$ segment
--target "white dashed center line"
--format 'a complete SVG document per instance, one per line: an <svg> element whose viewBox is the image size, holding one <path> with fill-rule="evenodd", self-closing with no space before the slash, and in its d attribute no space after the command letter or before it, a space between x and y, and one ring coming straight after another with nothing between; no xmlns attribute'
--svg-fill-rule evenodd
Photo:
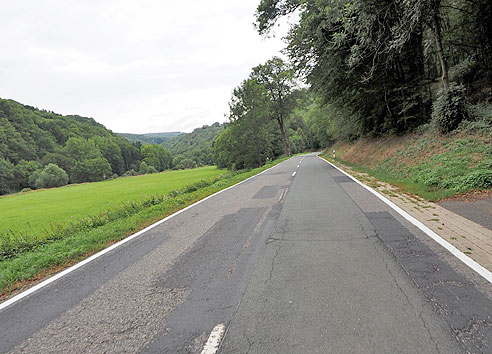
<svg viewBox="0 0 492 354"><path fill-rule="evenodd" d="M204 347L201 353L202 354L214 354L218 351L222 338L224 334L225 328L224 324L219 324L215 326L210 335L207 342Z"/></svg>

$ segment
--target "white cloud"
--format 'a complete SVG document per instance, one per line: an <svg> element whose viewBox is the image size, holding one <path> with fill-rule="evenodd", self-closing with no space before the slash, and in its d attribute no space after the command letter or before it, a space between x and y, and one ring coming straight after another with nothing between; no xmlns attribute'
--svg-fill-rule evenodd
<svg viewBox="0 0 492 354"><path fill-rule="evenodd" d="M0 46L3 52L0 58L0 97L13 99L23 103L65 114L77 114L90 116L114 131L127 132L190 131L194 128L217 121L224 121L232 89L247 77L252 67L269 59L284 46L279 39L262 39L253 28L254 12L260 0L211 0L207 1L193 0L180 2L165 0L85 0L51 0L43 2L32 0L2 4L0 15Z"/></svg>

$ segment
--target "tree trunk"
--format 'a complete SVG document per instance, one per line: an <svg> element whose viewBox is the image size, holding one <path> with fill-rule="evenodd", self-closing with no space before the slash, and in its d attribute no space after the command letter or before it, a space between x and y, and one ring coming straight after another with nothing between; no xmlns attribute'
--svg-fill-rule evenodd
<svg viewBox="0 0 492 354"><path fill-rule="evenodd" d="M434 26L434 34L436 42L436 47L441 66L442 76L443 87L447 90L449 89L448 65L446 58L444 54L442 43L442 37L440 25L439 20L437 15L433 16Z"/></svg>
<svg viewBox="0 0 492 354"><path fill-rule="evenodd" d="M278 117L277 119L281 132L282 139L284 152L285 156L290 156L290 150L288 142L287 136L284 125L283 118L284 117Z"/></svg>

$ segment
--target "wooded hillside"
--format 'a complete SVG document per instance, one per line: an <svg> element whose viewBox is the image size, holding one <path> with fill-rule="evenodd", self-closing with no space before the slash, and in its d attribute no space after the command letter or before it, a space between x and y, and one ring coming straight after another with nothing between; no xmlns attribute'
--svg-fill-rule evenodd
<svg viewBox="0 0 492 354"><path fill-rule="evenodd" d="M127 173L131 174L161 171L171 167L171 157L165 148L159 145L150 145L143 147L129 142L113 133L92 119L75 115L66 116L24 105L11 100L0 99L0 194L10 193L26 188L43 188L60 186L69 183L100 181Z"/></svg>
<svg viewBox="0 0 492 354"><path fill-rule="evenodd" d="M162 144L167 141L183 133L179 132L164 132L160 133L152 133L142 134L120 133L115 133L119 136L124 138L128 140L132 143L136 142L140 142L142 144Z"/></svg>
<svg viewBox="0 0 492 354"><path fill-rule="evenodd" d="M214 164L213 157L213 145L216 139L220 134L223 131L224 125L217 122L209 126L207 124L200 128L196 128L192 133L181 134L163 142L162 145L166 147L171 153L173 157L173 166L176 168L189 168L198 165L210 165Z"/></svg>

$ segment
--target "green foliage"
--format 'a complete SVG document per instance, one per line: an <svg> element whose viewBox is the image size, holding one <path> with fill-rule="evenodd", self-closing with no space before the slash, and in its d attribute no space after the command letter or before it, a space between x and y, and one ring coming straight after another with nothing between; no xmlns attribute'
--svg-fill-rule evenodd
<svg viewBox="0 0 492 354"><path fill-rule="evenodd" d="M196 163L193 160L185 158L186 159L182 159L175 165L173 166L177 169L187 169L194 168L196 167ZM174 165L174 162L173 163Z"/></svg>
<svg viewBox="0 0 492 354"><path fill-rule="evenodd" d="M150 144L156 144L167 145L166 143L173 139L173 138L182 134L184 134L180 132L165 132L161 133L138 134L120 133L116 133L117 135L126 139L133 143L138 142L143 145Z"/></svg>
<svg viewBox="0 0 492 354"><path fill-rule="evenodd" d="M47 164L41 171L37 171L32 174L29 180L30 185L37 189L59 187L68 184L68 176L65 171L55 164Z"/></svg>
<svg viewBox="0 0 492 354"><path fill-rule="evenodd" d="M125 172L123 175L123 177L136 176L140 174L133 169L129 169L131 170Z"/></svg>
<svg viewBox="0 0 492 354"><path fill-rule="evenodd" d="M225 167L234 170L262 166L267 160L279 156L282 150L281 135L272 116L272 107L268 90L255 79L247 79L233 91L230 108L229 124L215 142L214 149L214 160L220 168Z"/></svg>
<svg viewBox="0 0 492 354"><path fill-rule="evenodd" d="M9 193L13 190L15 183L14 178L15 178L14 174L15 168L13 164L8 160L0 158L0 195Z"/></svg>
<svg viewBox="0 0 492 354"><path fill-rule="evenodd" d="M95 144L101 155L107 160L111 167L113 173L120 175L125 171L124 162L120 146L118 144L118 138L114 137L105 138L98 136L91 138L91 139Z"/></svg>
<svg viewBox="0 0 492 354"><path fill-rule="evenodd" d="M33 161L20 160L18 164L16 165L14 170L15 180L17 184L16 190L26 188L24 187L30 186L28 182L29 178L34 172L40 168L39 162Z"/></svg>
<svg viewBox="0 0 492 354"><path fill-rule="evenodd" d="M144 145L141 150L143 156L143 160L148 166L152 166L158 171L163 171L170 168L172 158L168 150L160 145L153 144L149 145Z"/></svg>
<svg viewBox="0 0 492 354"><path fill-rule="evenodd" d="M337 139L352 139L363 136L378 136L390 134L403 134L429 122L432 114L432 103L436 98L436 82L441 82L445 90L456 91L452 81L466 86L466 97L474 104L490 101L492 97L491 85L492 79L492 18L489 14L492 10L492 3L487 0L468 1L460 0L454 2L429 0L402 1L384 0L317 0L313 2L302 0L261 0L256 12L256 27L261 34L267 34L281 17L294 13L300 21L292 24L286 39L287 45L286 51L296 70L297 75L305 79L310 86L336 114L310 126L318 125L321 129L315 128L318 140L333 141ZM434 110L447 130L455 128L462 110L450 105L461 106L461 102L446 102L441 94ZM340 129L346 131L340 135Z"/></svg>
<svg viewBox="0 0 492 354"><path fill-rule="evenodd" d="M469 106L469 114L473 120L484 123L485 126L492 126L492 103L487 103L483 102L485 103L481 103Z"/></svg>
<svg viewBox="0 0 492 354"><path fill-rule="evenodd" d="M99 157L89 158L82 160L77 161L74 166L71 172L71 178L74 183L103 181L112 175L111 167L107 160L100 156Z"/></svg>
<svg viewBox="0 0 492 354"><path fill-rule="evenodd" d="M463 85L451 84L449 88L440 90L438 97L433 105L432 120L437 129L440 133L445 134L450 132L457 128L460 123L467 118L466 94L466 90Z"/></svg>
<svg viewBox="0 0 492 354"><path fill-rule="evenodd" d="M74 115L70 116L65 116L23 105L11 100L0 99L0 156L14 165L14 175L13 180L7 172L6 164L0 162L5 175L3 178L9 177L1 187L0 194L15 192L20 190L28 185L28 179L36 169L51 163L57 165L68 173L70 178L75 162L103 157L110 163L112 172L120 175L125 171L139 164L141 159L141 155L139 149L131 144L127 140L117 136L90 118L86 118ZM79 176L79 180L89 180L93 177L83 179Z"/></svg>
<svg viewBox="0 0 492 354"><path fill-rule="evenodd" d="M145 161L142 161L139 168L139 174L149 174L156 173L158 172L155 167L147 165Z"/></svg>
<svg viewBox="0 0 492 354"><path fill-rule="evenodd" d="M294 72L291 66L278 57L273 57L264 64L256 66L252 71L249 79L254 81L259 85L263 86L268 95L269 101L269 112L264 119L268 119L275 120L279 128L283 145L284 155L290 155L290 148L285 125L289 114L291 113L295 105L295 97L292 93L295 85L294 78Z"/></svg>
<svg viewBox="0 0 492 354"><path fill-rule="evenodd" d="M195 162L196 165L213 165L213 145L215 140L224 129L224 125L216 122L210 126L206 125L196 129L192 133L181 134L167 140L163 144L170 152L174 156L173 167L176 168L180 161L184 159L189 159Z"/></svg>

